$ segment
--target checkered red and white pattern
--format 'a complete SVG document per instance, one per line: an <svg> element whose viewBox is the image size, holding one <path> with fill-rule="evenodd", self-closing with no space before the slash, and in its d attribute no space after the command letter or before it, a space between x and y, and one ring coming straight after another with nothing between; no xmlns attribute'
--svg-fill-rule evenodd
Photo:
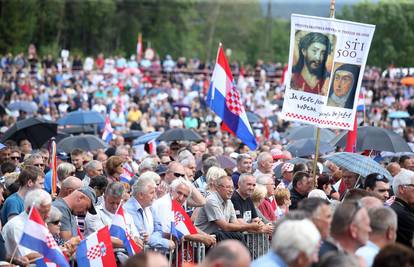
<svg viewBox="0 0 414 267"><path fill-rule="evenodd" d="M58 246L52 235L50 233L46 235L46 244L49 248L53 249L58 247Z"/></svg>
<svg viewBox="0 0 414 267"><path fill-rule="evenodd" d="M244 111L243 105L242 105L241 101L240 94L234 86L233 83L229 89L227 89L226 96L226 104L228 108L233 114L238 115L242 114Z"/></svg>
<svg viewBox="0 0 414 267"><path fill-rule="evenodd" d="M93 260L97 258L99 258L103 256L102 253L102 244L98 244L88 249L87 253L87 257L89 260Z"/></svg>
<svg viewBox="0 0 414 267"><path fill-rule="evenodd" d="M335 121L327 120L320 119L304 115L293 113L286 113L286 117L288 117L296 119L303 121L306 121L319 124L322 125L329 125L341 127L346 127L348 128L352 126L348 123Z"/></svg>

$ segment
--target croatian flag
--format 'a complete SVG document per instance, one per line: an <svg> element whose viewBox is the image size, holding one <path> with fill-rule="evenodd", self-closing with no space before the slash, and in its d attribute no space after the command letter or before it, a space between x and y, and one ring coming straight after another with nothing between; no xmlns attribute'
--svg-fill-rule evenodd
<svg viewBox="0 0 414 267"><path fill-rule="evenodd" d="M132 169L129 165L130 164L125 163L123 166L123 172L120 176L120 181L122 182L129 183L132 178L134 175L134 173Z"/></svg>
<svg viewBox="0 0 414 267"><path fill-rule="evenodd" d="M127 250L129 256L131 256L137 253L141 250L128 232L127 229L126 224L123 207L122 208L122 204L113 218L112 223L110 227L110 235L119 239L123 241L125 249Z"/></svg>
<svg viewBox="0 0 414 267"><path fill-rule="evenodd" d="M89 236L78 245L76 253L76 258L79 266L86 267L110 267L117 266L111 241L109 231L107 226L106 226L94 233Z"/></svg>
<svg viewBox="0 0 414 267"><path fill-rule="evenodd" d="M222 119L224 125L230 130L233 135L237 137L252 150L255 150L257 146L256 140L244 109L241 97L235 86L233 77L222 47L220 43L217 57L217 61L213 72L209 90L208 92L206 101L208 106Z"/></svg>
<svg viewBox="0 0 414 267"><path fill-rule="evenodd" d="M360 92L357 103L357 111L364 112L365 112L365 97L363 92Z"/></svg>
<svg viewBox="0 0 414 267"><path fill-rule="evenodd" d="M30 211L28 220L25 225L22 236L20 241L20 245L24 246L39 253L51 261L62 267L68 267L70 266L64 255L55 241L53 237L49 231L40 215L36 208L33 205Z"/></svg>
<svg viewBox="0 0 414 267"><path fill-rule="evenodd" d="M102 135L102 139L107 143L109 143L113 138L113 129L111 125L110 119L108 115L106 115L105 124L104 129Z"/></svg>
<svg viewBox="0 0 414 267"><path fill-rule="evenodd" d="M197 231L190 218L185 211L181 206L176 200L172 200L172 204L173 220L171 223L171 234L174 235L179 241L183 236L188 235L197 234Z"/></svg>
<svg viewBox="0 0 414 267"><path fill-rule="evenodd" d="M36 266L37 267L57 267L58 265L52 262L46 258L43 257L38 259L34 262Z"/></svg>

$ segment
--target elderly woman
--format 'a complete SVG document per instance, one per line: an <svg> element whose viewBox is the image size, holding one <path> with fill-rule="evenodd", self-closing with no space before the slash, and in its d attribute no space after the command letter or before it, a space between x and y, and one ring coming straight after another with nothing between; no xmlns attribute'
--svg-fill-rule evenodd
<svg viewBox="0 0 414 267"><path fill-rule="evenodd" d="M49 216L46 220L46 223L50 232L58 245L61 246L64 244L64 240L60 237L60 222L62 215L62 213L56 207L52 206L50 211Z"/></svg>
<svg viewBox="0 0 414 267"><path fill-rule="evenodd" d="M223 176L227 176L227 174L225 170L221 168L215 166L211 166L213 167L210 167L206 175L207 187L207 196L210 193L215 191L214 185L216 180L221 177Z"/></svg>
<svg viewBox="0 0 414 267"><path fill-rule="evenodd" d="M121 181L120 180L120 176L123 174L124 170L123 166L124 162L124 160L122 157L118 156L112 156L110 157L109 157L106 163L106 169L108 181L108 183Z"/></svg>
<svg viewBox="0 0 414 267"><path fill-rule="evenodd" d="M265 186L263 185L257 184L251 198L254 204L256 212L258 216L264 223L268 223L270 222L261 212L258 207L260 206L260 205L264 200L267 194L267 190Z"/></svg>

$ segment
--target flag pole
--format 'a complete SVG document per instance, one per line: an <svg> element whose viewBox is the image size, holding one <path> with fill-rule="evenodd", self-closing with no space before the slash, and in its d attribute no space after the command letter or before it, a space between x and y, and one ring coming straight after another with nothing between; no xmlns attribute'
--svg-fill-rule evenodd
<svg viewBox="0 0 414 267"><path fill-rule="evenodd" d="M320 134L321 128L317 126L316 135L315 154L314 160L313 163L313 171L312 175L314 180L314 184L315 188L317 187L316 170L318 160L319 150L320 138ZM330 0L330 18L334 18L335 16L335 0Z"/></svg>
<svg viewBox="0 0 414 267"><path fill-rule="evenodd" d="M173 250L170 250L169 261L169 266L172 267L173 252ZM172 232L170 229L170 237L169 239L171 243L172 240Z"/></svg>

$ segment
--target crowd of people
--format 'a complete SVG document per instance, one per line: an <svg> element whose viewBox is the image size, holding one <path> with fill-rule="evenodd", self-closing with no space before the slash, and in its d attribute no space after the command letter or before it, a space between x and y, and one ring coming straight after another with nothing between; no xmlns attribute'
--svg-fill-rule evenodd
<svg viewBox="0 0 414 267"><path fill-rule="evenodd" d="M19 245L24 226L33 205L37 208L54 239L68 258L72 258L81 239L110 224L119 206L123 205L127 230L138 245L147 252L128 257L122 240L111 238L118 264L125 266L169 266L165 257L179 245L178 241L171 237L171 199L175 200L187 211L198 233L184 236L185 240L204 244L208 253L199 266L414 266L413 240L414 234L414 158L405 155L383 164L393 177L391 181L381 174L373 173L365 177L327 161L322 161L315 166L310 163L289 163L293 156L285 148L284 130L295 125L280 120L278 116L283 102L282 65L259 62L253 67L232 64L246 109L255 113L261 119L252 124L260 146L255 152L220 128L220 119L207 110L204 100L213 66L194 59L179 58L176 63L169 55L161 62L158 57L138 61L133 57L129 60L122 57L72 58L65 52L58 59L50 56L40 59L31 45L28 55L4 55L0 62L0 102L3 108L0 133L4 134L16 121L33 116L55 121L69 112L77 110L93 110L109 117L115 133L107 149L88 151L77 148L68 153L57 150L57 192L52 191L51 153L45 148L33 148L30 140L4 140L0 150L0 186L1 224L0 261L11 261L18 265L28 265L41 256L36 252ZM395 79L381 77L378 68L367 68L362 89L365 95L365 110L359 114L362 123L389 128L404 136L408 143L413 141L411 118L393 120L387 115L394 111L406 111L413 117L412 87L403 86ZM138 151L131 140L121 135L132 130L147 132L164 131L171 128L187 128L196 130L202 137L201 141L159 142L155 151ZM246 242L245 233L265 235L270 242L269 252L261 256L254 254ZM31 111L7 107L17 101L34 102L37 108ZM275 166L281 166L280 176L274 173ZM234 160L235 166L229 166L224 159ZM127 173L131 179L124 179Z"/></svg>

